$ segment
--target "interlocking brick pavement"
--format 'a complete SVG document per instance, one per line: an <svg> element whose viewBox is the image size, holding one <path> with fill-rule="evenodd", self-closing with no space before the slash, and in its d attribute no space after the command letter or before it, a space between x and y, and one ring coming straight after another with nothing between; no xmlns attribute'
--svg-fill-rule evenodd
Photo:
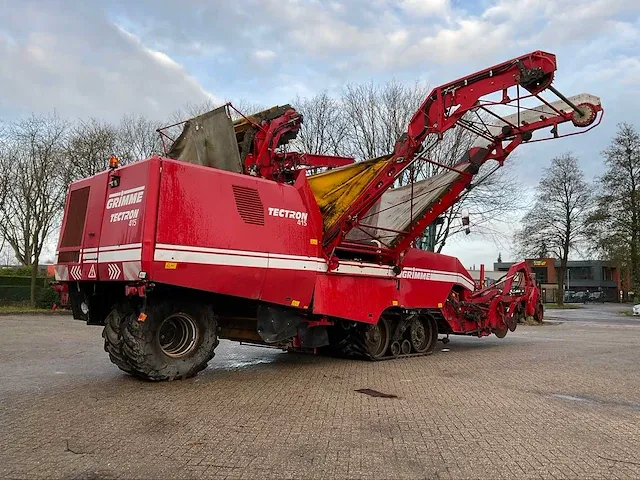
<svg viewBox="0 0 640 480"><path fill-rule="evenodd" d="M164 383L147 383L130 378L111 365L103 351L99 327L89 327L63 316L0 316L0 477L7 478L446 478L640 478L640 325L609 326L574 323L520 328L502 340L452 337L451 343L432 356L374 363L291 354L222 342L209 368L192 380ZM375 398L354 391L365 387L395 395L399 398Z"/></svg>

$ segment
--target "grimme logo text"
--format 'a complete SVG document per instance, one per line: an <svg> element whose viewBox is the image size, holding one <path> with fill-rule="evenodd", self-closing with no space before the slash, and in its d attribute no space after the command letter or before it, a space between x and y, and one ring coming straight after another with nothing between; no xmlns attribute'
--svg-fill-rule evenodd
<svg viewBox="0 0 640 480"><path fill-rule="evenodd" d="M400 275L401 278L414 279L427 280L431 279L431 272L427 272L415 270L415 269L410 268L408 269L403 269Z"/></svg>
<svg viewBox="0 0 640 480"><path fill-rule="evenodd" d="M115 209L121 207L138 204L142 203L144 194L145 186L141 186L119 192L110 194L107 201L106 206L107 210ZM129 221L128 226L136 226L139 213L139 208L124 210L110 214L110 222Z"/></svg>

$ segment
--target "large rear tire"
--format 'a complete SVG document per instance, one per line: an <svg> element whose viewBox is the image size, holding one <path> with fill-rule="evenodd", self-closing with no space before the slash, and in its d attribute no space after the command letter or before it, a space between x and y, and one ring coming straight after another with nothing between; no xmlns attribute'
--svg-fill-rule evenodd
<svg viewBox="0 0 640 480"><path fill-rule="evenodd" d="M105 326L102 335L104 339L104 349L109 355L111 362L127 373L133 374L133 370L122 350L123 342L121 332L121 326L128 315L134 315L130 312L126 312L122 306L112 309L105 321Z"/></svg>
<svg viewBox="0 0 640 480"><path fill-rule="evenodd" d="M214 355L214 349L218 344L216 319L210 307L192 302L174 302L160 300L156 302L149 302L146 311L146 318L142 321L134 314L122 316L119 325L112 313L109 317L103 335L105 339L105 349L109 352L111 361L124 371L141 378L153 381L177 380L192 377L205 368Z"/></svg>

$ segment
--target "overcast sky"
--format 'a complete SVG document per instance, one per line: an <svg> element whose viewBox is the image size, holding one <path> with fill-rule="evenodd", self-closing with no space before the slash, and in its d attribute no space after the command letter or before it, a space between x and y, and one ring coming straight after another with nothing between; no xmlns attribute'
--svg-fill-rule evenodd
<svg viewBox="0 0 640 480"><path fill-rule="evenodd" d="M589 134L520 148L516 170L526 192L534 186L552 156L569 150L578 156L588 179L602 172L601 150L607 145L619 122L628 120L640 128L637 113L640 107L640 0L413 0L395 1L379 0L321 1L286 0L200 1L152 0L66 0L0 0L2 15L0 26L0 119L55 111L71 119L92 116L116 121L125 113L139 113L162 120L186 103L207 100L241 100L265 105L289 103L296 95L307 96L324 89L337 94L345 83L371 80L381 84L393 78L409 82L419 79L433 86L533 50L545 50L559 55L555 86L568 95L586 92L600 96L606 109L605 122ZM446 253L459 256L465 265L492 264L500 249L504 260L510 258L509 248L473 234L448 246Z"/></svg>

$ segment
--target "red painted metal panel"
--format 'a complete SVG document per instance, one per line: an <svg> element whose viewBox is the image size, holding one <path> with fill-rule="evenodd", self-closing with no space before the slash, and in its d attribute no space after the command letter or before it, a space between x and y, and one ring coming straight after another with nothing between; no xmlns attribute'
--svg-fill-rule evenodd
<svg viewBox="0 0 640 480"><path fill-rule="evenodd" d="M147 192L145 200L145 215L142 221L143 223L142 246L141 270L148 272L152 269L152 265L155 246L155 242L157 222L157 215L159 199L161 167L161 159L158 157L153 157L148 160L148 169Z"/></svg>
<svg viewBox="0 0 640 480"><path fill-rule="evenodd" d="M273 208L278 209L278 216L275 215L275 210L271 210L271 215L267 216L268 227L276 233L284 233L286 237L279 250L274 244L273 253L283 253L303 257L297 260L270 256L268 268L260 296L261 300L298 307L305 307L310 304L319 264L317 260L319 251L321 226L313 221L314 216L310 215L297 189L287 185L277 184L276 196L266 207L268 212ZM279 216L283 210L288 211L305 212L303 218L293 221L289 218ZM276 185L264 183L261 192L268 189L273 190Z"/></svg>
<svg viewBox="0 0 640 480"><path fill-rule="evenodd" d="M106 174L99 174L73 183L68 192L58 248L58 264L67 264L68 280L97 280L96 257L92 254L84 255L85 249L96 250L100 239L99 233L103 215L106 184ZM83 215L78 209L80 205L73 205L70 201L72 193L88 187L88 195L86 205L86 211L77 245L62 246L63 234L72 222L75 215Z"/></svg>
<svg viewBox="0 0 640 480"><path fill-rule="evenodd" d="M387 308L393 306L392 300L397 296L397 279L369 277L329 273L318 275L316 285L314 299L314 313L318 314L370 323L377 323L381 313Z"/></svg>
<svg viewBox="0 0 640 480"><path fill-rule="evenodd" d="M100 234L101 226L104 214L104 205L107 187L108 175L104 172L91 178L91 185L85 227L83 237L82 272L82 279L90 280L92 281L101 279L97 262L97 250L100 240Z"/></svg>
<svg viewBox="0 0 640 480"><path fill-rule="evenodd" d="M149 167L151 162L145 161L131 164L114 170L113 174L120 176L120 183L118 187L107 189L103 207L104 214L100 234L100 247L135 244L142 241L143 222L148 191L147 186L149 179Z"/></svg>
<svg viewBox="0 0 640 480"><path fill-rule="evenodd" d="M403 259L400 277L401 286L399 300L399 305L414 308L430 308L437 309L442 307L454 286L471 292L474 287L473 279L457 258L416 249L409 249Z"/></svg>
<svg viewBox="0 0 640 480"><path fill-rule="evenodd" d="M103 176L106 187L99 209L102 216L98 245L96 272L101 281L135 280L141 268L142 242L146 207L148 201L150 183L153 197L153 182L149 181L150 169L154 164L157 170L158 161L149 160L132 164L105 172ZM111 187L109 183L113 177L118 177L118 186ZM149 210L153 220L154 203ZM97 205L94 211L98 211Z"/></svg>
<svg viewBox="0 0 640 480"><path fill-rule="evenodd" d="M248 268L216 265L206 265L188 262L169 262L176 264L166 269L167 261L154 261L151 268L153 280L162 283L246 298L257 299L264 279L265 269L261 268Z"/></svg>
<svg viewBox="0 0 640 480"><path fill-rule="evenodd" d="M319 239L309 223L309 214L298 192L294 187L244 175L163 159L156 236L156 259L151 276L156 281L187 286L282 304L302 307L309 304L314 287Z"/></svg>
<svg viewBox="0 0 640 480"><path fill-rule="evenodd" d="M391 267L352 262L342 262L336 271L349 273L331 273L318 274L314 299L314 313L373 323L377 322L380 315L386 308L394 306L409 308L441 308L454 286L471 291L473 287L473 280L457 258L410 248L404 257L401 272L396 276Z"/></svg>
<svg viewBox="0 0 640 480"><path fill-rule="evenodd" d="M100 240L100 232L104 211L104 205L108 179L105 171L89 179L90 191L85 227L83 237L83 249L92 248L98 248Z"/></svg>

